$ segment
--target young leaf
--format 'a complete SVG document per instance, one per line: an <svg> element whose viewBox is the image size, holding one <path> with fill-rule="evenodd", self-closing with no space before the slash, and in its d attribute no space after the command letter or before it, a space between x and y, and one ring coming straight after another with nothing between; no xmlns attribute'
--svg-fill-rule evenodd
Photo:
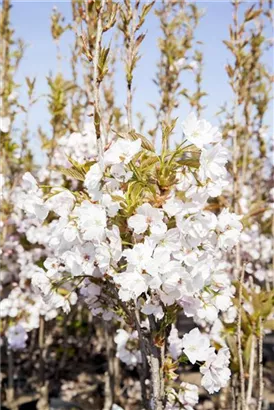
<svg viewBox="0 0 274 410"><path fill-rule="evenodd" d="M153 152L155 152L155 149L153 145L147 138L140 134L135 132L134 130L133 130L129 132L131 139L136 140L139 138L141 139L142 143L142 147L147 150Z"/></svg>
<svg viewBox="0 0 274 410"><path fill-rule="evenodd" d="M58 170L64 175L74 179L81 180L79 181L84 181L85 178L84 178L83 174L79 171L75 169L71 168L58 167Z"/></svg>

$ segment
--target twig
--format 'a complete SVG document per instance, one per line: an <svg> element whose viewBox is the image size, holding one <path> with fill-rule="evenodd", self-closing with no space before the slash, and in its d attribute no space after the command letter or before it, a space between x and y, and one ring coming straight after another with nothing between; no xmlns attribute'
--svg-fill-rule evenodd
<svg viewBox="0 0 274 410"><path fill-rule="evenodd" d="M110 410L114 402L114 354L113 349L114 351L113 340L113 329L111 324L107 322L104 322L104 331L106 347L107 363L108 368L105 374L105 389L104 410Z"/></svg>
<svg viewBox="0 0 274 410"><path fill-rule="evenodd" d="M165 387L164 370L165 352L166 343L165 342L166 339L165 339L160 349L161 365L160 371L161 389L161 398L163 399L165 396Z"/></svg>
<svg viewBox="0 0 274 410"><path fill-rule="evenodd" d="M5 30L3 37L1 41L1 59L2 71L1 75L2 87L3 90L8 87L9 78L10 62L9 56L10 52L11 34L11 30L9 29L10 15L10 0L3 0L2 5L2 15L1 15L3 27ZM5 116L9 114L9 105L8 100L4 92L2 99L1 104L0 110L1 108L1 116Z"/></svg>
<svg viewBox="0 0 274 410"><path fill-rule="evenodd" d="M43 386L45 380L45 376L44 371L45 373L44 354L44 327L45 323L44 321L44 317L40 316L39 325L39 334L38 339L40 355L39 360L39 377L41 386Z"/></svg>
<svg viewBox="0 0 274 410"><path fill-rule="evenodd" d="M232 376L231 386L232 400L232 405L231 410L236 410L237 396L237 376L238 375L234 374Z"/></svg>
<svg viewBox="0 0 274 410"><path fill-rule="evenodd" d="M259 330L258 345L258 349L259 369L259 393L257 406L257 410L261 410L262 409L263 397L264 386L263 377L263 330L262 319L260 315L259 320Z"/></svg>
<svg viewBox="0 0 274 410"><path fill-rule="evenodd" d="M251 341L251 348L249 362L249 372L248 385L246 399L246 409L248 410L251 403L252 395L253 391L254 377L255 359L256 353L256 346L255 327L253 324L252 328ZM249 279L250 284L250 288L253 292L254 290L254 281L252 276L250 276Z"/></svg>
<svg viewBox="0 0 274 410"><path fill-rule="evenodd" d="M101 45L103 30L102 21L102 17L105 5L105 0L101 0L101 4L100 4L98 13L97 24L96 36L94 53L93 66L93 81L94 103L94 123L96 135L97 147L98 155L102 157L103 149L103 145L101 135L101 122L100 99L100 82L98 74L98 68L100 53Z"/></svg>
<svg viewBox="0 0 274 410"><path fill-rule="evenodd" d="M48 404L48 384L45 380L45 358L46 354L45 343L45 320L43 316L40 316L39 323L39 333L38 337L39 351L39 371L40 393L40 397L37 404L37 409L42 410L47 410L49 409Z"/></svg>
<svg viewBox="0 0 274 410"><path fill-rule="evenodd" d="M163 410L163 389L162 385L163 381L162 372L161 353L160 348L156 346L153 339L156 330L156 324L154 319L151 314L149 317L150 329L150 341L149 345L150 349L150 362L151 370L152 392L153 406L153 410Z"/></svg>
<svg viewBox="0 0 274 410"><path fill-rule="evenodd" d="M134 44L135 24L136 10L132 8L131 2L128 2L129 7L132 15L132 20L130 34L130 38L128 43L127 56L127 63L128 67L131 67L133 59L134 59ZM127 102L126 107L127 113L128 131L132 130L132 80L132 76L128 75L127 78Z"/></svg>
<svg viewBox="0 0 274 410"><path fill-rule="evenodd" d="M253 389L254 375L255 360L256 344L256 339L254 335L252 333L251 337L252 337L251 345L251 349L249 365L249 373L248 386L247 390L246 401L247 408L248 410L251 401Z"/></svg>
<svg viewBox="0 0 274 410"><path fill-rule="evenodd" d="M238 356L240 375L240 379L241 401L241 410L245 410L245 379L244 370L243 357L242 350L241 331L242 311L243 283L245 270L245 266L242 267L242 268L239 285L239 301L237 319L237 346Z"/></svg>
<svg viewBox="0 0 274 410"><path fill-rule="evenodd" d="M238 97L236 94L235 98L234 107L233 120L234 124L233 145L232 171L233 175L233 206L234 212L238 213L238 147L237 132L238 124L237 126L238 121L237 117L238 117L237 113L238 103ZM235 42L237 45L238 37L238 14L239 0L235 0L234 5L234 13L233 17L235 28ZM237 85L239 82L239 73L237 68L235 71L235 78L234 80ZM235 84L235 89L239 89L238 88Z"/></svg>
<svg viewBox="0 0 274 410"><path fill-rule="evenodd" d="M7 396L7 401L10 406L12 406L12 404L14 401L15 396L14 393L14 388L13 369L14 369L13 364L13 353L11 349L9 348L7 349L8 363L8 387L6 392Z"/></svg>
<svg viewBox="0 0 274 410"><path fill-rule="evenodd" d="M142 399L144 408L146 409L150 409L150 406L149 401L147 397L147 391L146 380L148 376L147 350L145 342L140 323L140 317L138 309L136 309L135 312L135 321L138 334L139 338L141 355L142 357L142 362L140 367L139 365L139 372L141 387Z"/></svg>

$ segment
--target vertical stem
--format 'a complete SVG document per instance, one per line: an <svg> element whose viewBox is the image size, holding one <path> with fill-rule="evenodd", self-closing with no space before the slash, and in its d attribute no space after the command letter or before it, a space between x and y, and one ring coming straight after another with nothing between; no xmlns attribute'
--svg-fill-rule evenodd
<svg viewBox="0 0 274 410"><path fill-rule="evenodd" d="M232 398L232 410L236 410L237 396L237 375L233 373L231 382Z"/></svg>
<svg viewBox="0 0 274 410"><path fill-rule="evenodd" d="M242 296L244 276L244 266L240 272L241 261L240 244L238 243L235 250L235 262L234 275L235 279L239 281L239 302L237 318L237 330L236 332L237 348L239 367L240 397L237 398L237 409L245 410L245 382L242 349L242 339L241 341L242 334L241 330L242 312ZM234 83L233 88L235 95L233 118L234 127L233 142L232 140L233 150L232 164L233 184L233 194L232 205L235 213L239 213L239 179L238 158L239 154L238 139L238 125L239 81L239 69L237 66L237 61L235 61L235 66ZM239 0L235 0L233 3L234 9L233 19L234 27L235 44L238 44L239 38L239 27L238 18Z"/></svg>
<svg viewBox="0 0 274 410"><path fill-rule="evenodd" d="M151 314L149 317L150 329L150 339L149 343L150 351L150 360L151 374L152 392L153 410L163 410L164 406L164 383L163 370L162 355L161 348L157 347L154 342L154 336L157 329L154 317L153 318Z"/></svg>
<svg viewBox="0 0 274 410"><path fill-rule="evenodd" d="M164 370L165 352L165 342L164 340L163 344L160 349L160 353L161 361L160 360L161 366L160 371L161 389L161 394L162 400L165 396L165 385L164 374Z"/></svg>
<svg viewBox="0 0 274 410"><path fill-rule="evenodd" d="M103 145L101 135L101 122L100 99L100 80L98 76L98 66L100 55L101 44L103 31L102 22L102 18L103 12L105 5L105 0L101 0L101 5L100 3L98 14L96 36L94 53L93 66L93 81L94 103L94 124L95 128L97 145L98 155L101 156L103 151Z"/></svg>
<svg viewBox="0 0 274 410"><path fill-rule="evenodd" d="M238 358L240 374L240 378L241 404L241 405L240 409L245 410L245 379L244 370L243 359L242 350L241 331L242 309L242 302L243 283L245 270L245 266L243 266L241 273L239 287L239 303L238 307L237 324L237 344Z"/></svg>
<svg viewBox="0 0 274 410"><path fill-rule="evenodd" d="M256 340L254 335L252 333L251 337L252 337L251 345L251 349L249 365L249 375L247 392L246 401L247 408L248 410L251 401L253 389L254 375L255 360L256 344Z"/></svg>
<svg viewBox="0 0 274 410"><path fill-rule="evenodd" d="M150 404L147 395L147 391L146 380L148 376L147 350L145 341L140 324L140 317L138 309L136 309L135 312L135 321L138 334L139 337L140 349L142 357L142 362L140 366L138 366L139 375L140 377L141 389L142 399L143 405L145 409L150 409Z"/></svg>
<svg viewBox="0 0 274 410"><path fill-rule="evenodd" d="M113 343L113 365L114 383L113 381L114 389L114 401L121 396L121 369L120 362L119 358L115 356L115 348Z"/></svg>
<svg viewBox="0 0 274 410"><path fill-rule="evenodd" d="M151 343L151 351L150 358L151 370L152 388L153 410L163 410L162 393L161 369L160 359L160 355L159 348L157 348L154 344L152 340Z"/></svg>
<svg viewBox="0 0 274 410"><path fill-rule="evenodd" d="M45 381L45 320L43 316L40 316L39 325L39 331L38 340L40 356L39 359L39 371L40 393L40 397L37 404L37 409L40 410L47 410L49 409L48 400L48 385Z"/></svg>
<svg viewBox="0 0 274 410"><path fill-rule="evenodd" d="M252 397L254 380L255 361L256 351L256 330L254 324L252 327L252 331L251 338L252 336L251 343L251 348L249 364L249 374L247 391L246 400L246 409L248 410L250 405L251 405L251 401ZM253 277L249 277L250 288L254 293L254 287L254 282Z"/></svg>
<svg viewBox="0 0 274 410"><path fill-rule="evenodd" d="M260 315L259 320L259 329L258 348L259 370L259 393L257 406L257 410L261 410L262 409L263 397L264 386L263 377L263 330L262 319Z"/></svg>
<svg viewBox="0 0 274 410"><path fill-rule="evenodd" d="M132 83L130 82L128 82L127 89L127 113L128 129L129 131L132 130Z"/></svg>
<svg viewBox="0 0 274 410"><path fill-rule="evenodd" d="M104 375L104 405L103 410L111 410L113 402L112 397L111 388L111 384L110 380L109 373L107 370Z"/></svg>
<svg viewBox="0 0 274 410"><path fill-rule="evenodd" d="M128 74L127 87L127 114L128 130L131 131L132 129L132 79L131 72L129 76ZM129 46L127 52L127 60L128 67L131 67L131 63L133 59L133 54L134 34L134 24L135 10L132 11L131 3L129 2L132 14L132 19L130 35Z"/></svg>
<svg viewBox="0 0 274 410"><path fill-rule="evenodd" d="M129 44L127 52L127 60L128 70L130 66L131 67L134 56L133 55L134 40L135 24L135 15L136 13L135 8L132 10L131 2L127 3L129 4L130 10L132 14L132 18L130 34ZM127 111L128 131L132 130L132 77L132 73L130 72L127 76Z"/></svg>
<svg viewBox="0 0 274 410"><path fill-rule="evenodd" d="M8 347L7 351L8 361L8 382L7 397L7 401L9 405L13 405L12 404L14 400L14 388L13 369L13 354L12 350Z"/></svg>
<svg viewBox="0 0 274 410"><path fill-rule="evenodd" d="M39 334L38 339L40 355L39 359L39 373L40 385L43 386L45 381L44 368L44 326L45 324L44 319L41 315L40 317L39 326Z"/></svg>
<svg viewBox="0 0 274 410"><path fill-rule="evenodd" d="M9 79L10 61L9 56L11 39L10 34L11 33L9 25L10 21L10 0L3 0L2 5L2 22L4 33L4 35L1 41L0 48L1 52L0 59L1 57L2 70L1 75L2 87L5 92L7 90ZM7 116L9 109L9 105L7 97L8 95L4 92L4 96L1 96L2 100L1 105L1 116Z"/></svg>
<svg viewBox="0 0 274 410"><path fill-rule="evenodd" d="M104 330L106 347L107 363L108 368L105 374L105 395L104 410L110 410L114 402L114 381L115 377L114 372L114 351L112 326L111 323L104 322Z"/></svg>
<svg viewBox="0 0 274 410"><path fill-rule="evenodd" d="M233 158L232 162L233 180L233 206L234 212L238 213L238 154L238 140L237 136L238 118L238 98L237 91L238 93L239 75L239 70L237 67L235 70L235 76L234 80L235 82L234 89L236 92L234 104L234 110L233 117L234 127L233 142L232 140L233 146ZM234 5L234 13L233 18L235 29L235 44L237 44L239 35L238 30L238 16L239 0L235 0Z"/></svg>

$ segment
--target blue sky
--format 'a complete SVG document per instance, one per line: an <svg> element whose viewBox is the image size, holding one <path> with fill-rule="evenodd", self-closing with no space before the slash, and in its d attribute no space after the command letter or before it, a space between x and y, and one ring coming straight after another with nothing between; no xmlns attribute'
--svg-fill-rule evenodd
<svg viewBox="0 0 274 410"><path fill-rule="evenodd" d="M50 71L56 72L56 49L50 34L50 17L53 6L57 6L58 10L65 16L67 22L71 22L71 3L67 1L58 2L54 1L43 2L33 1L28 2L12 0L11 22L16 32L16 37L21 37L29 45L15 80L23 84L25 76L37 76L36 94L41 95L48 93L46 77ZM230 55L222 41L228 38L228 28L232 21L232 5L227 1L200 1L195 3L206 11L205 15L202 19L196 31L196 39L203 41L202 50L204 54L204 61L203 88L209 95L203 100L207 106L202 116L215 124L219 124L216 114L223 103L231 101L232 96L225 69L225 64L230 60ZM157 38L161 35L157 18L152 11L148 17L144 30L147 34L141 49L142 57L135 72L134 81L136 88L133 107L135 112L140 111L146 117L148 128L154 125L152 112L147 103L157 103L158 95L157 90L152 80L154 76L159 55L157 48ZM39 143L35 133L40 124L46 131L50 132L49 119L46 98L42 97L33 109L30 118L30 125L32 136L32 144L38 152ZM61 41L61 47L63 56L62 73L69 78L70 74L69 60L70 56L69 45L72 39L72 33L65 33ZM117 102L122 106L124 106L126 89L122 62L118 66L116 89ZM182 121L190 110L188 106L183 100L178 113ZM182 79L183 86L192 88L192 76L186 74ZM270 50L264 59L271 71L273 64L273 55ZM23 104L26 100L26 91L23 86L19 92L19 97ZM269 22L265 33L268 38L272 35ZM241 6L242 12L254 2L248 2ZM270 124L271 115L270 110L267 117Z"/></svg>

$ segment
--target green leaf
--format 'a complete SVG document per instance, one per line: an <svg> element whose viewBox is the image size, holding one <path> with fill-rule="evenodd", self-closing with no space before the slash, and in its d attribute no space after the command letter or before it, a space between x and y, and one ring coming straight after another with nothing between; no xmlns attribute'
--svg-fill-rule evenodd
<svg viewBox="0 0 274 410"><path fill-rule="evenodd" d="M142 160L141 167L143 169L148 168L152 166L153 165L158 162L158 157L154 156L155 157L151 156L149 157L143 161Z"/></svg>
<svg viewBox="0 0 274 410"><path fill-rule="evenodd" d="M225 40L223 40L223 43L227 46L230 51L234 52L234 47L233 43Z"/></svg>
<svg viewBox="0 0 274 410"><path fill-rule="evenodd" d="M227 335L226 338L227 343L230 350L232 354L232 356L237 357L237 348L236 339L231 335Z"/></svg>
<svg viewBox="0 0 274 410"><path fill-rule="evenodd" d="M81 165L81 171L84 171L84 173L88 172L91 166L95 164L97 162L95 161L87 161L87 162Z"/></svg>
<svg viewBox="0 0 274 410"><path fill-rule="evenodd" d="M142 184L139 182L133 182L129 188L129 192L131 200L133 204L137 203L140 196L141 192L143 188Z"/></svg>
<svg viewBox="0 0 274 410"><path fill-rule="evenodd" d="M273 308L273 302L271 297L269 297L269 299L263 303L262 304L261 311L261 315L263 318L267 318L271 312Z"/></svg>
<svg viewBox="0 0 274 410"><path fill-rule="evenodd" d="M155 149L152 143L144 136L138 133L137 133L133 130L129 132L129 134L132 140L136 140L140 138L141 140L141 144L143 148L149 151L154 152L155 152Z"/></svg>
<svg viewBox="0 0 274 410"><path fill-rule="evenodd" d="M118 195L111 195L112 200L116 202L125 202L125 199L122 197Z"/></svg>
<svg viewBox="0 0 274 410"><path fill-rule="evenodd" d="M71 168L58 167L58 170L64 175L72 178L77 180L84 181L85 179L85 178L81 172L75 169Z"/></svg>
<svg viewBox="0 0 274 410"><path fill-rule="evenodd" d="M183 165L194 168L199 168L200 164L199 160L191 159L183 159L185 160L181 160L177 162L181 165Z"/></svg>
<svg viewBox="0 0 274 410"><path fill-rule="evenodd" d="M247 366L248 366L250 359L250 358L254 335L252 334L250 334L247 340L245 348L243 354L244 359Z"/></svg>
<svg viewBox="0 0 274 410"><path fill-rule="evenodd" d="M254 19L260 15L261 13L261 9L259 10L254 10L252 9L256 6L254 4L250 9L246 11L245 16L245 22L247 22Z"/></svg>
<svg viewBox="0 0 274 410"><path fill-rule="evenodd" d="M181 147L180 150L185 153L186 152L190 152L199 153L200 151L200 149L194 145L192 143L192 145L185 147Z"/></svg>
<svg viewBox="0 0 274 410"><path fill-rule="evenodd" d="M185 364L189 362L188 357L184 354L182 355L178 358L178 360L179 362Z"/></svg>

